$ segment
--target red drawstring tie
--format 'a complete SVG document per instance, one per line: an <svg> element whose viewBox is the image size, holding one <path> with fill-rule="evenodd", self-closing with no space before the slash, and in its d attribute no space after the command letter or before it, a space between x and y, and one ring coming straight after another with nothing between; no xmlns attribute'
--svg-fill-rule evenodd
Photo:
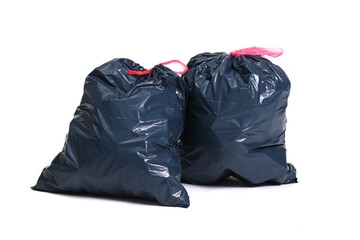
<svg viewBox="0 0 360 240"><path fill-rule="evenodd" d="M188 67L185 64L178 60L173 60L169 61L161 63L161 65L167 65L173 63L177 63L183 66L184 70L179 72L177 71L173 71L177 74L181 74L180 75L184 74L188 71ZM151 72L153 68L143 71L140 71L128 70L128 74L139 75L143 75L151 73Z"/></svg>
<svg viewBox="0 0 360 240"><path fill-rule="evenodd" d="M265 48L251 47L249 48L248 48L237 50L230 52L231 57L232 56L247 55L265 55L273 57L278 57L282 55L284 51L283 49L279 48Z"/></svg>

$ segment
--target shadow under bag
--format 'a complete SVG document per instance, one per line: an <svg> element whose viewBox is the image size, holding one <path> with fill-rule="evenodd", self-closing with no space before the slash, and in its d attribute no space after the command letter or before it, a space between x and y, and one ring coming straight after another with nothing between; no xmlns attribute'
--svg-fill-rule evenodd
<svg viewBox="0 0 360 240"><path fill-rule="evenodd" d="M180 148L182 164L182 177L186 182L201 184L209 184L229 176L233 176L248 183L255 184L270 182L280 184L297 182L295 167L286 161L285 135L286 119L285 112L290 89L290 81L282 69L260 55L270 55L275 57L283 54L271 51L275 49L263 49L255 47L236 51L230 55L226 53L202 53L192 58L188 64L189 71L183 76L189 85L189 89L184 132L180 139Z"/></svg>
<svg viewBox="0 0 360 240"><path fill-rule="evenodd" d="M128 71L144 71L144 68L128 59L114 59L97 68L87 76L84 88L84 92L80 106L78 107L72 120L63 151L58 154L49 167L45 168L33 189L51 192L76 193L87 193L101 195L109 195L123 197L136 197L154 200L164 205L185 207L189 207L189 198L187 192L180 182L181 172L181 166L178 149L176 144L183 129L185 103L186 85L178 75L163 65L158 65L143 75L132 75Z"/></svg>

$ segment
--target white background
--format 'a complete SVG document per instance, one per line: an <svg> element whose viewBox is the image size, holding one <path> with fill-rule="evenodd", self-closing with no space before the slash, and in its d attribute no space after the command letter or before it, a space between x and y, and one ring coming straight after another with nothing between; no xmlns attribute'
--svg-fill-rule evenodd
<svg viewBox="0 0 360 240"><path fill-rule="evenodd" d="M228 1L224 0L210 1L76 1L6 1L0 0L0 105L0 150L0 182L1 186L0 209L0 239L207 239L359 239L359 169L360 165L359 116L360 73L359 68L359 8L354 1ZM157 206L131 200L111 198L80 197L37 192L30 189L35 183L41 171L62 148L69 123L81 97L85 77L94 68L116 57L127 57L148 68L163 61L178 59L186 63L193 55L206 51L229 51L251 46L282 47L285 51L283 56L271 60L285 70L292 82L292 90L289 100L287 138L288 160L297 167L299 183L281 186L244 187L235 182L224 182L216 186L203 186L185 185L190 195L191 205L188 209Z"/></svg>

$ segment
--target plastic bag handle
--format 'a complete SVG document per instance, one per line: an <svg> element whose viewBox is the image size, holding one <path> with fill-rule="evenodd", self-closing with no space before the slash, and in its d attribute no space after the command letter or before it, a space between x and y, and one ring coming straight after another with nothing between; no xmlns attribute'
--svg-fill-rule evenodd
<svg viewBox="0 0 360 240"><path fill-rule="evenodd" d="M282 55L284 51L283 49L279 48L267 48L249 47L251 48L246 48L230 52L231 57L232 56L247 55L265 55L273 57L278 57Z"/></svg>
<svg viewBox="0 0 360 240"><path fill-rule="evenodd" d="M160 63L162 65L167 65L173 63L177 63L181 65L184 69L185 70L178 72L180 71L174 71L175 73L180 75L184 74L188 71L188 67L185 64L178 60L171 60L166 62ZM128 70L128 74L137 75L143 75L151 73L151 72L153 68L143 71L140 71Z"/></svg>

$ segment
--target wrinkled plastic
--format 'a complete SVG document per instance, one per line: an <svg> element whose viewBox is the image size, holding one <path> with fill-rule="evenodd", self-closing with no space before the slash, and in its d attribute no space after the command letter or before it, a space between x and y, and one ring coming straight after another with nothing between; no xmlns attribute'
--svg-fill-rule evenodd
<svg viewBox="0 0 360 240"><path fill-rule="evenodd" d="M156 201L164 205L185 207L189 207L189 198L187 192L180 182L181 172L181 166L177 142L183 129L186 89L186 85L183 79L169 69L161 65L155 66L149 74L140 76L128 74L128 70L144 71L144 68L128 59L114 59L95 69L86 79L82 100L74 115L63 150L56 156L51 165L43 170L39 179L33 189L50 192L77 193L85 193L126 197L138 197Z"/></svg>
<svg viewBox="0 0 360 240"><path fill-rule="evenodd" d="M187 182L201 184L209 184L224 178L231 176L252 184L258 184L270 181L279 184L296 182L296 171L293 165L287 163L286 159L285 136L286 118L285 111L290 88L290 81L282 69L261 56L232 56L226 53L203 53L192 58L188 64L189 71L183 77L188 82L189 91L184 132L180 139L180 149L182 164L182 179Z"/></svg>

